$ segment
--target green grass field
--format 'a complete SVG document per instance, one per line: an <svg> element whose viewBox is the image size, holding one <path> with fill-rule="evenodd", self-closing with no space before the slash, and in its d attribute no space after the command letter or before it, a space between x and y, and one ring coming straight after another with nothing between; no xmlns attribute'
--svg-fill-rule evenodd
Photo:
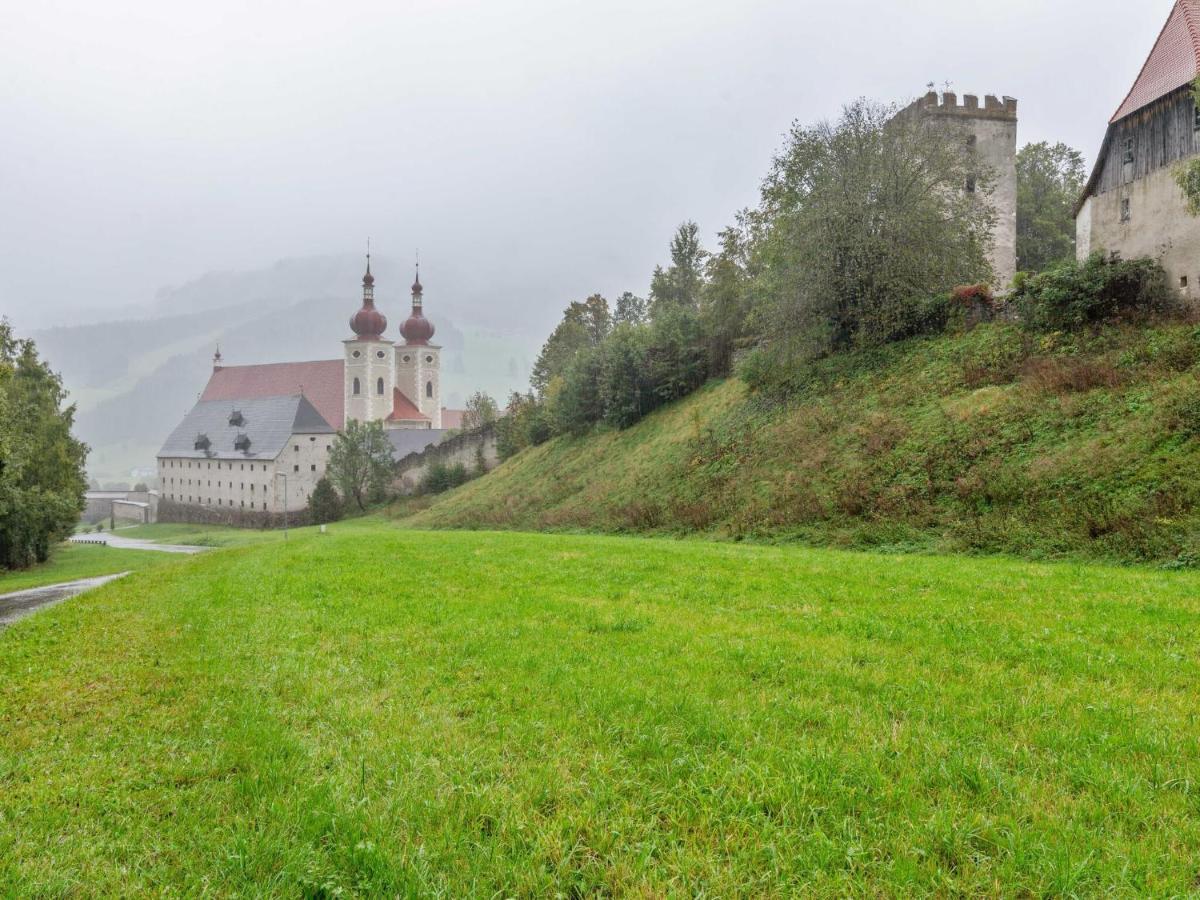
<svg viewBox="0 0 1200 900"><path fill-rule="evenodd" d="M809 896L1194 894L1199 874L1200 577L1191 573L614 537L410 531L363 519L281 542L217 551L158 567L30 617L0 635L0 882L10 894L38 896Z"/></svg>

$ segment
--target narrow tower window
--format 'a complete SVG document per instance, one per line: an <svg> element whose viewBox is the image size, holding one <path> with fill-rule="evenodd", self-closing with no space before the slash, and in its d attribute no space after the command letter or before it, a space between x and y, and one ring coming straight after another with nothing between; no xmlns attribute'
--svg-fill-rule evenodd
<svg viewBox="0 0 1200 900"><path fill-rule="evenodd" d="M433 398L433 386L430 380L426 385L426 394L427 398Z"/></svg>
<svg viewBox="0 0 1200 900"><path fill-rule="evenodd" d="M384 394L384 381L382 377L377 379L377 394L381 396Z"/></svg>
<svg viewBox="0 0 1200 900"><path fill-rule="evenodd" d="M355 395L359 395L361 392L360 380L357 377L353 379L352 392Z"/></svg>

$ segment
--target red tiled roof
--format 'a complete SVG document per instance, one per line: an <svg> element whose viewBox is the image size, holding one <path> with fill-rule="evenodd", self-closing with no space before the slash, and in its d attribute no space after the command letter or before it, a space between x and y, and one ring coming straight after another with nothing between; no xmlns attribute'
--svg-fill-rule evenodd
<svg viewBox="0 0 1200 900"><path fill-rule="evenodd" d="M1200 71L1200 0L1177 0L1170 16L1131 90L1111 120L1110 124L1119 120L1192 81Z"/></svg>
<svg viewBox="0 0 1200 900"><path fill-rule="evenodd" d="M344 360L321 360L301 362L224 367L214 371L201 397L201 401L252 399L301 393L306 397L331 426L340 430L344 424Z"/></svg>
<svg viewBox="0 0 1200 900"><path fill-rule="evenodd" d="M462 420L466 410L453 410L442 407L442 428L449 430L457 430L462 428Z"/></svg>
<svg viewBox="0 0 1200 900"><path fill-rule="evenodd" d="M428 417L421 413L417 407L406 396L403 392L395 387L393 397L393 410L387 421L429 421Z"/></svg>

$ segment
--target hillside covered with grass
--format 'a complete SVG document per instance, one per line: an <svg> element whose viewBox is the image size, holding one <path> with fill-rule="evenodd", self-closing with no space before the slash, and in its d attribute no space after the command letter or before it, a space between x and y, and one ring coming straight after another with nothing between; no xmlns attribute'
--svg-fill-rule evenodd
<svg viewBox="0 0 1200 900"><path fill-rule="evenodd" d="M414 532L368 518L266 544L218 550L149 570L26 619L0 635L0 885L21 896L638 896L1185 895L1194 891L1200 826L1195 801L1199 583L1196 573L599 536Z"/></svg>
<svg viewBox="0 0 1200 900"><path fill-rule="evenodd" d="M524 451L487 476L456 490L412 518L417 527L446 527L700 533L729 538L794 539L825 545L1015 553L1036 558L1073 554L1127 561L1150 560L1187 566L1200 560L1200 330L1189 324L1105 328L1075 333L1031 334L1013 325L986 324L964 334L912 340L875 350L833 355L794 374L794 394L785 402L753 394L737 379L716 383L625 430L600 430L583 437L564 436Z"/></svg>

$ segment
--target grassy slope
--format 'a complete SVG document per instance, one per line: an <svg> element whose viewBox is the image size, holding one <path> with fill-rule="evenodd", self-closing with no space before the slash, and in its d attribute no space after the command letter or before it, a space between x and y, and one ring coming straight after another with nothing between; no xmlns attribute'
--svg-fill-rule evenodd
<svg viewBox="0 0 1200 900"><path fill-rule="evenodd" d="M1190 573L611 537L415 532L364 520L288 542L217 551L144 573L29 618L0 637L0 882L30 895L259 895L582 896L590 893L734 896L1102 893L1181 895L1194 890L1200 827L1195 795L1200 663L1200 578Z"/></svg>
<svg viewBox="0 0 1200 900"><path fill-rule="evenodd" d="M412 519L418 527L456 527L706 532L720 536L782 537L834 545L1004 552L1038 557L1079 554L1123 560L1180 560L1186 564L1200 557L1200 440L1199 330L1184 325L1135 330L1113 329L1092 337L1027 339L1014 327L984 326L967 335L911 342L874 353L851 354L825 361L808 373L803 394L787 408L771 408L736 381L715 385L623 432L559 440L523 453L492 474L452 493Z"/></svg>
<svg viewBox="0 0 1200 900"><path fill-rule="evenodd" d="M0 594L91 577L129 571L138 571L172 562L174 558L171 554L140 550L120 550L97 545L64 544L54 550L48 563L25 570L0 571Z"/></svg>

